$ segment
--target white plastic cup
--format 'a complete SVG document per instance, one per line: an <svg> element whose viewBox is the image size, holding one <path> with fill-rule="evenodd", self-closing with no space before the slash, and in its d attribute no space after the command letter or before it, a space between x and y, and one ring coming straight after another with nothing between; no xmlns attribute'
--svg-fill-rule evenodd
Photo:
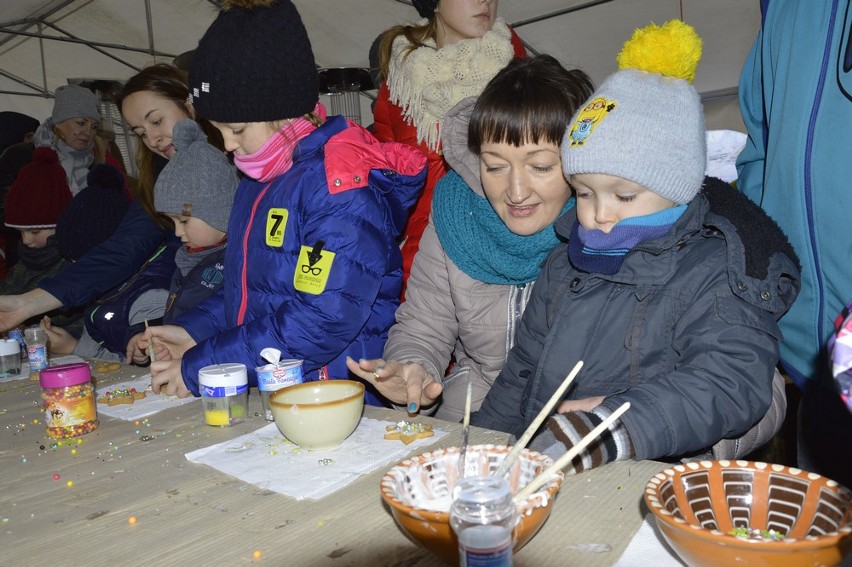
<svg viewBox="0 0 852 567"><path fill-rule="evenodd" d="M236 363L225 363L205 367L200 370L198 376L204 415L205 423L212 426L227 427L244 421L247 415L248 403L248 386L247 373L245 365Z"/></svg>

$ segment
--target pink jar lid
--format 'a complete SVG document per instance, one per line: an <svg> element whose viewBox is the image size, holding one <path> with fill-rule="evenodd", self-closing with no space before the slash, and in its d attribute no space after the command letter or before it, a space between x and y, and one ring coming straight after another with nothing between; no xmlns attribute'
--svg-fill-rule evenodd
<svg viewBox="0 0 852 567"><path fill-rule="evenodd" d="M90 368L87 363L73 363L71 364L61 365L50 367L40 371L40 376L39 380L42 388L59 388L81 384L89 382L91 377Z"/></svg>

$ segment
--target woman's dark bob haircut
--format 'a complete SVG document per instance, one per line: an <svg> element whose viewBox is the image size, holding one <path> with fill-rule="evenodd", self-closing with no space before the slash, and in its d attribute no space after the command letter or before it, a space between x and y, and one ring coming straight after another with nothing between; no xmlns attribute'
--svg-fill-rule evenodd
<svg viewBox="0 0 852 567"><path fill-rule="evenodd" d="M591 79L580 69L566 70L554 57L547 55L540 55L533 57L514 59L489 82L475 104L468 127L468 148L479 155L482 143L507 143L518 147L525 144L552 143L559 146L571 118L575 112L591 95L594 89Z"/></svg>

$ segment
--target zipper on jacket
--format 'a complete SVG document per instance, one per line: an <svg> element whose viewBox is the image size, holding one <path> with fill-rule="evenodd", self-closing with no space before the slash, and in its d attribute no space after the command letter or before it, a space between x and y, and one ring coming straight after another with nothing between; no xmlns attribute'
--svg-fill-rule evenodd
<svg viewBox="0 0 852 567"><path fill-rule="evenodd" d="M247 274L248 252L248 240L258 206L271 184L270 181L262 190L258 195L253 203L247 226L242 241L242 264L240 278L240 283L241 287L240 294L240 303L237 318L237 325L243 324L247 307Z"/></svg>
<svg viewBox="0 0 852 567"><path fill-rule="evenodd" d="M808 234L811 250L814 260L814 267L817 283L816 288L818 312L816 334L818 343L822 344L825 303L824 283L821 266L821 261L816 241L812 186L811 179L814 132L824 90L835 25L829 27L825 42L824 53L819 78L807 130L804 169L804 184ZM833 0L829 21L834 24L837 13L838 0Z"/></svg>

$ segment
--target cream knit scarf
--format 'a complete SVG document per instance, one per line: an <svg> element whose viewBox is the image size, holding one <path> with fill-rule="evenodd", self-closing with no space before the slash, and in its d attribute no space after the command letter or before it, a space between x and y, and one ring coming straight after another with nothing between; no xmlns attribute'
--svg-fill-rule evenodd
<svg viewBox="0 0 852 567"><path fill-rule="evenodd" d="M427 40L424 47L418 48L405 55L410 44L403 34L394 39L387 80L391 102L402 108L404 119L416 127L418 143L423 141L431 150L437 150L440 144L440 123L447 111L464 98L479 95L490 80L511 61L514 54L510 30L502 18L497 18L492 29L481 38L465 39L435 50L434 40ZM417 25L426 25L425 19Z"/></svg>

